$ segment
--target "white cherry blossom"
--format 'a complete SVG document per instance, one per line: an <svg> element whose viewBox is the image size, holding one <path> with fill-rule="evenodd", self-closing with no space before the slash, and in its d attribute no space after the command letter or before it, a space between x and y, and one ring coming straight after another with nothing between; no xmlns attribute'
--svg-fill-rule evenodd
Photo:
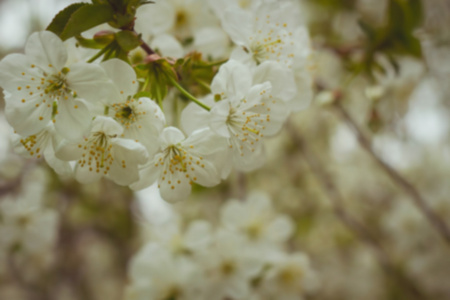
<svg viewBox="0 0 450 300"><path fill-rule="evenodd" d="M289 256L285 255L280 256L271 266L265 275L261 284L261 288L264 294L270 298L275 297L282 300L294 300L303 299L302 295L315 290L318 285L318 280L310 265L308 257L301 253L295 253Z"/></svg>
<svg viewBox="0 0 450 300"><path fill-rule="evenodd" d="M221 140L217 137L207 128L195 132L186 138L180 130L174 127L166 127L161 134L161 143L160 150L140 172L141 180L131 186L134 189L141 189L150 185L157 181L160 192L163 199L169 202L176 202L187 198L191 191L191 184L195 183L209 187L216 185L220 182L221 178L220 174L212 160L216 156L220 156L220 152L224 149L224 145Z"/></svg>
<svg viewBox="0 0 450 300"><path fill-rule="evenodd" d="M216 233L214 243L205 254L200 257L198 261L205 273L205 281L204 285L206 286L205 299L214 300L218 300L230 298L233 299L246 299L250 293L250 284L252 279L256 278L263 266L262 260L247 244L244 238L239 234L234 233L219 229Z"/></svg>
<svg viewBox="0 0 450 300"><path fill-rule="evenodd" d="M228 140L229 146L233 154L234 166L240 170L249 171L259 167L264 163L263 137L277 134L288 115L284 102L272 95L272 86L269 80L259 84L252 84L252 74L249 68L235 60L231 60L220 68L211 85L212 93L223 99L213 106L210 113L209 126L214 132ZM266 75L261 75L259 79L261 80Z"/></svg>
<svg viewBox="0 0 450 300"><path fill-rule="evenodd" d="M95 102L101 99L103 92L107 91L110 86L110 82L101 68L97 65L80 62L66 67L67 52L63 42L53 33L46 31L33 33L29 38L25 48L25 54L11 54L5 57L0 63L0 86L12 95L6 99L6 106L5 111L8 122L13 126L17 133L26 136L34 134L45 128L50 120L54 119L56 130L66 138L74 140L81 138L90 129L92 116L87 107L86 100Z"/></svg>
<svg viewBox="0 0 450 300"><path fill-rule="evenodd" d="M58 174L66 176L72 174L72 169L69 163L56 158L55 153L56 148L62 141L62 137L55 131L53 122L49 122L46 127L36 134L26 137L22 137L16 134L13 135L12 140L13 145L15 148L16 152L20 153L25 156L39 158L43 157L50 167L52 167Z"/></svg>
<svg viewBox="0 0 450 300"><path fill-rule="evenodd" d="M93 126L91 132L83 141L77 142L68 142L61 145L57 150L56 157L67 161L76 160L75 177L80 183L91 183L98 180L104 175L120 185L128 185L138 180L139 176L138 166L145 163L148 158L148 153L144 146L137 142L132 140L118 137L124 132L122 126L109 117L97 116L93 122Z"/></svg>
<svg viewBox="0 0 450 300"><path fill-rule="evenodd" d="M182 300L191 299L198 299L198 292L196 288L200 283L199 277L200 273L199 270L193 262L186 257L175 256L163 246L154 242L150 242L132 259L130 266L130 276L133 283L127 287L125 294L125 299L129 300L166 299L178 299Z"/></svg>
<svg viewBox="0 0 450 300"><path fill-rule="evenodd" d="M16 248L29 253L43 252L48 251L53 245L56 240L57 235L58 215L55 210L43 207L42 203L35 198L40 196L35 193L28 196L20 195L16 198L4 198L0 203L0 249L10 251Z"/></svg>
<svg viewBox="0 0 450 300"><path fill-rule="evenodd" d="M284 64L289 67L292 66L294 58L297 54L298 48L303 46L297 44L296 35L297 35L296 28L293 23L298 23L292 16L293 5L287 1L282 3L265 3L253 11L245 11L239 8L233 7L228 8L225 12L222 21L222 25L224 29L230 36L234 43L238 46L231 55L232 58L254 66L268 60L276 61Z"/></svg>
<svg viewBox="0 0 450 300"><path fill-rule="evenodd" d="M221 214L221 221L225 228L243 233L251 243L259 247L266 248L278 247L283 243L292 235L294 227L291 219L284 215L274 213L270 200L266 194L257 192L251 193L246 201L230 200L222 207Z"/></svg>
<svg viewBox="0 0 450 300"><path fill-rule="evenodd" d="M147 149L150 156L154 154L159 147L159 136L165 124L165 117L159 106L152 100L145 97L135 98L138 87L136 75L135 71L126 63L117 59L112 59L100 64L114 83L114 87L110 89L107 105L109 108L109 115L122 125L124 130L120 137L134 140L144 145Z"/></svg>

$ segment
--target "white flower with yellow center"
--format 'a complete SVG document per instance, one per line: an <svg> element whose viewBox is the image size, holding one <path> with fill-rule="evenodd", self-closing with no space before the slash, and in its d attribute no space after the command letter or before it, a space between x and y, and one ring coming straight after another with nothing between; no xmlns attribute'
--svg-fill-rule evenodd
<svg viewBox="0 0 450 300"><path fill-rule="evenodd" d="M245 171L249 171L259 167L264 163L263 138L277 133L281 128L288 114L284 104L277 96L272 95L272 85L270 81L252 85L252 74L249 68L233 60L231 60L222 66L211 85L212 92L219 98L223 99L213 106L210 113L209 124L210 128L219 135L227 139L233 154L235 168ZM262 81L264 74L258 78ZM283 80L283 75L277 80Z"/></svg>
<svg viewBox="0 0 450 300"><path fill-rule="evenodd" d="M152 241L143 247L131 261L129 269L130 284L125 289L125 300L146 300L150 299L159 300L180 299L178 300L199 299L198 288L201 283L200 277L201 273L197 265L187 257L175 255L162 245Z"/></svg>
<svg viewBox="0 0 450 300"><path fill-rule="evenodd" d="M0 251L5 250L10 251L19 250L29 254L44 253L50 251L55 242L56 242L59 216L57 211L44 207L41 202L40 195L35 192L31 195L21 194L16 198L2 197L2 201L0 201Z"/></svg>
<svg viewBox="0 0 450 300"><path fill-rule="evenodd" d="M295 300L302 299L304 295L315 290L318 285L318 280L316 274L311 268L308 257L301 253L296 253L288 256L283 255L273 262L270 268L266 273L261 283L261 288L264 295L270 298L272 297L283 300Z"/></svg>
<svg viewBox="0 0 450 300"><path fill-rule="evenodd" d="M56 173L63 175L68 175L72 173L72 170L69 163L56 158L54 149L62 142L62 137L55 131L53 122L49 122L46 127L37 133L26 137L22 137L16 134L13 135L12 142L16 152L28 157L42 158L43 157L50 167L54 169Z"/></svg>
<svg viewBox="0 0 450 300"><path fill-rule="evenodd" d="M258 247L260 252L265 250L270 251L279 248L292 235L294 227L292 220L284 215L276 214L270 200L266 194L257 192L251 193L246 201L230 200L221 208L221 221L225 228L243 233L247 238L250 244Z"/></svg>
<svg viewBox="0 0 450 300"><path fill-rule="evenodd" d="M67 51L62 41L53 33L46 31L33 33L29 38L25 48L25 54L11 54L5 57L0 63L0 86L12 95L6 99L5 115L8 121L19 135L27 136L37 133L46 127L49 121L53 119L57 131L67 139L75 140L80 138L90 129L92 116L87 107L85 100L95 102L101 99L103 93L109 89L110 82L103 70L97 65L80 62L67 67Z"/></svg>
<svg viewBox="0 0 450 300"><path fill-rule="evenodd" d="M137 10L135 27L138 32L142 33L145 39L151 36L155 36L164 33L168 33L172 34L181 41L193 36L193 33L200 28L207 27L219 24L218 20L208 8L207 0L159 0L151 5L143 5Z"/></svg>
<svg viewBox="0 0 450 300"><path fill-rule="evenodd" d="M288 2L278 3L267 3L260 6L254 11L245 11L235 7L230 7L224 14L222 21L223 28L230 36L234 43L238 46L232 54L232 58L251 65L257 65L265 61L270 60L279 62L289 67L293 66L293 61L299 50L305 45L300 45L297 38L299 27L292 13L293 4Z"/></svg>
<svg viewBox="0 0 450 300"><path fill-rule="evenodd" d="M221 178L219 173L212 159L224 149L222 140L216 136L208 129L199 130L186 138L180 130L174 127L169 127L164 129L161 135L161 144L159 152L153 158L140 172L141 180L130 187L136 189L141 189L151 185L157 181L161 196L165 200L169 202L177 202L185 199L190 195L191 189L191 185L194 183L209 187L216 185L220 182Z"/></svg>
<svg viewBox="0 0 450 300"><path fill-rule="evenodd" d="M165 125L165 117L159 106L153 101L147 97L133 98L138 89L137 79L135 71L126 63L118 59L112 59L100 64L115 85L109 90L107 105L109 108L109 115L122 125L124 130L120 137L134 140L144 145L147 149L150 157L159 149L159 136Z"/></svg>
<svg viewBox="0 0 450 300"><path fill-rule="evenodd" d="M214 234L214 243L201 255L197 256L197 262L204 271L205 299L211 300L232 299L249 299L251 288L251 281L257 277L263 267L263 261L256 250L249 247L242 235L220 229Z"/></svg>
<svg viewBox="0 0 450 300"><path fill-rule="evenodd" d="M128 185L139 180L139 175L138 166L144 164L148 158L148 154L146 148L134 140L119 138L123 131L122 126L109 117L98 116L94 119L91 133L82 142L62 144L57 150L56 155L60 159L68 161L77 160L75 171L75 178L82 183L90 183L98 180L104 176L109 178L120 185Z"/></svg>

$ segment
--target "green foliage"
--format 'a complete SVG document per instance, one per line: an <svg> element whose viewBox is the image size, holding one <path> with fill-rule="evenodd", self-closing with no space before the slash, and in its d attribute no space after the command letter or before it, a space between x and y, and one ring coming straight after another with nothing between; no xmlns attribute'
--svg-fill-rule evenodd
<svg viewBox="0 0 450 300"><path fill-rule="evenodd" d="M50 30L59 35L62 40L66 40L69 38L76 36L89 29L109 21L113 18L114 12L109 5L103 4L85 4L77 6L70 6L57 15L57 16L46 29ZM61 27L62 29L55 30L54 27Z"/></svg>
<svg viewBox="0 0 450 300"><path fill-rule="evenodd" d="M83 32L101 24L107 23L114 28L132 30L137 8L141 5L152 3L151 1L137 0L92 0L93 4L85 3L76 3L69 6L57 14L47 28L47 30L51 31L58 35L62 40L66 40L71 37L78 36ZM129 41L124 41L121 36L121 43L129 44ZM130 40L130 36L127 32L126 40ZM90 48L95 47L93 44ZM124 46L127 48L132 46Z"/></svg>
<svg viewBox="0 0 450 300"><path fill-rule="evenodd" d="M211 63L207 61L203 60L201 53L196 52L192 52L183 59L177 60L175 67L181 79L181 84L184 86L189 86L191 91L196 95L202 95L206 94L210 92L209 85L208 83L212 82L212 80L217 71L220 64L226 61L221 61L217 63Z"/></svg>
<svg viewBox="0 0 450 300"><path fill-rule="evenodd" d="M118 32L115 34L115 38L117 42L121 49L127 52L128 52L140 46L141 44L141 40L140 38L135 32L123 30L123 31Z"/></svg>
<svg viewBox="0 0 450 300"><path fill-rule="evenodd" d="M423 16L423 10L421 0L411 0L407 1L399 0L390 0L387 10L387 23L378 28L362 20L359 21L360 26L367 38L365 46L365 58L363 63L363 67L368 74L372 75L375 70L383 72L385 71L383 67L375 61L375 54L382 53L386 56L395 70L399 71L398 63L396 61L396 56L401 55L407 55L417 57L421 57L422 53L421 48L420 41L414 36L413 31L421 24Z"/></svg>
<svg viewBox="0 0 450 300"><path fill-rule="evenodd" d="M156 59L150 61L145 64L138 65L136 69L138 76L145 78L144 84L142 88L142 92L147 92L145 95L157 101L161 105L162 101L166 96L168 92L168 88L172 80L177 80L178 77L171 63L165 59L157 57Z"/></svg>
<svg viewBox="0 0 450 300"><path fill-rule="evenodd" d="M354 9L356 2L356 0L309 0L309 2L311 2L316 5L320 6L323 8L334 10L350 10Z"/></svg>
<svg viewBox="0 0 450 300"><path fill-rule="evenodd" d="M73 13L75 13L77 10L86 5L89 5L86 3L76 3L67 7L58 13L47 28L47 30L52 32L60 36L65 28L68 21Z"/></svg>

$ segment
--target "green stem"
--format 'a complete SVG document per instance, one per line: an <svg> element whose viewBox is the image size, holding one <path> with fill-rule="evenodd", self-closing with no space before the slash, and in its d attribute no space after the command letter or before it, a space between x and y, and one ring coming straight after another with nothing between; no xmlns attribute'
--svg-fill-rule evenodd
<svg viewBox="0 0 450 300"><path fill-rule="evenodd" d="M102 56L106 52L109 50L109 46L111 45L108 45L106 46L91 58L86 62L91 63L93 62L98 58Z"/></svg>
<svg viewBox="0 0 450 300"><path fill-rule="evenodd" d="M219 66L227 62L228 60L229 59L225 59L217 61L202 65L197 65L194 67L199 68L206 68L215 66Z"/></svg>
<svg viewBox="0 0 450 300"><path fill-rule="evenodd" d="M209 92L211 92L210 85L203 81L203 80L197 78L193 79L201 86L207 90Z"/></svg>
<svg viewBox="0 0 450 300"><path fill-rule="evenodd" d="M104 111L104 115L108 115L109 113L109 106L105 106Z"/></svg>
<svg viewBox="0 0 450 300"><path fill-rule="evenodd" d="M146 91L150 81L150 77L148 75L145 79L144 83L141 89L141 91Z"/></svg>
<svg viewBox="0 0 450 300"><path fill-rule="evenodd" d="M211 108L205 104L200 101L192 95L181 86L178 83L173 77L169 76L168 77L169 79L172 84L185 96L192 101L206 110L210 112Z"/></svg>

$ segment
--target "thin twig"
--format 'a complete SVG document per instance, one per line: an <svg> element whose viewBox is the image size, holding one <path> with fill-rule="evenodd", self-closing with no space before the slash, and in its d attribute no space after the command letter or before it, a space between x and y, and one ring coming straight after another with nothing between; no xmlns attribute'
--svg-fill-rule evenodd
<svg viewBox="0 0 450 300"><path fill-rule="evenodd" d="M372 147L372 145L368 138L364 135L356 123L342 105L337 100L334 105L334 106L343 119L354 132L361 147L365 149L368 154L372 157L382 170L408 194L418 208L428 220L433 227L437 230L449 247L450 245L450 230L448 226L440 216L434 212L414 186L409 182L399 173L380 158L375 152Z"/></svg>
<svg viewBox="0 0 450 300"><path fill-rule="evenodd" d="M343 199L339 191L332 181L331 176L315 156L308 148L297 130L288 122L287 129L293 141L298 148L299 152L303 155L304 159L326 194L332 204L334 213L348 229L354 233L359 239L374 250L376 257L384 271L391 276L411 294L415 299L425 299L425 297L412 281L396 267L378 239L366 226L355 218L345 210Z"/></svg>

